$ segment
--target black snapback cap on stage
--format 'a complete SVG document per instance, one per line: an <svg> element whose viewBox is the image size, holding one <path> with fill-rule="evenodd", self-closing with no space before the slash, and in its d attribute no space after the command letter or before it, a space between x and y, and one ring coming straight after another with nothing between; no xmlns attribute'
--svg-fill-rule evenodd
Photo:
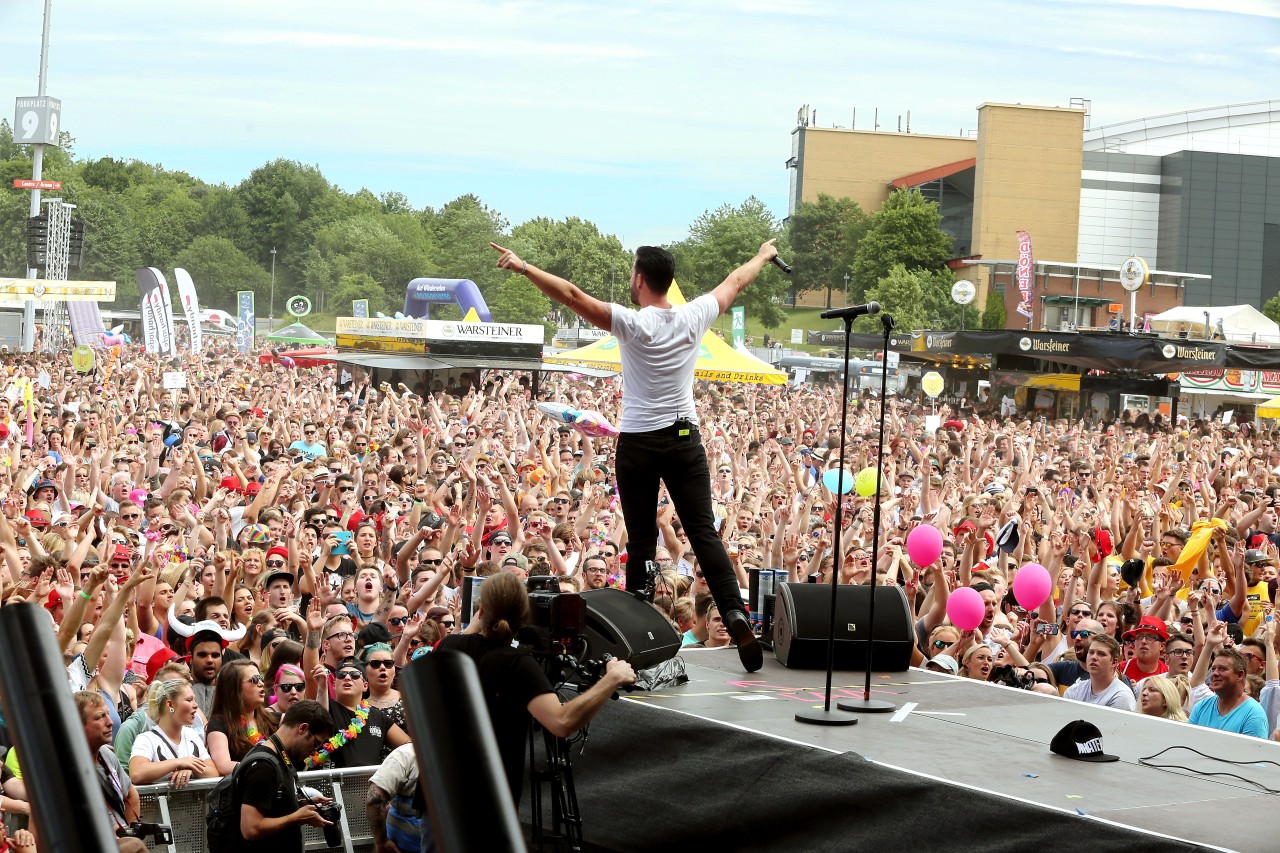
<svg viewBox="0 0 1280 853"><path fill-rule="evenodd" d="M1072 759L1093 762L1112 762L1120 760L1118 756L1106 754L1103 750L1103 744L1101 732L1096 726L1086 720L1076 720L1063 727L1053 738L1050 745L1051 752Z"/></svg>

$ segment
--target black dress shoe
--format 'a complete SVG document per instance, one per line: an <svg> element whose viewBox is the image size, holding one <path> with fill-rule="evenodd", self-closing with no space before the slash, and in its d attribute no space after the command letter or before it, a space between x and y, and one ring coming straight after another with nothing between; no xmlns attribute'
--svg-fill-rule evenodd
<svg viewBox="0 0 1280 853"><path fill-rule="evenodd" d="M741 663L747 672L755 672L761 669L763 665L763 651L752 629L750 620L742 610L732 610L725 617L724 622L737 647Z"/></svg>

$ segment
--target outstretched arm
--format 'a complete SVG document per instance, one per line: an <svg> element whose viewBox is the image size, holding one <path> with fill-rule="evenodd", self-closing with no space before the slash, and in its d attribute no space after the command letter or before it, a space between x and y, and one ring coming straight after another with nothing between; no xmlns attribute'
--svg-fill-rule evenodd
<svg viewBox="0 0 1280 853"><path fill-rule="evenodd" d="M754 280L764 266L779 254L774 244L776 239L770 239L761 246L756 256L735 270L718 286L712 292L719 306L720 314L726 312L740 293Z"/></svg>
<svg viewBox="0 0 1280 853"><path fill-rule="evenodd" d="M490 247L502 253L498 261L498 266L524 276L548 297L566 306L587 321L606 331L611 331L612 310L610 305L587 294L569 281L529 265L512 252L491 242Z"/></svg>

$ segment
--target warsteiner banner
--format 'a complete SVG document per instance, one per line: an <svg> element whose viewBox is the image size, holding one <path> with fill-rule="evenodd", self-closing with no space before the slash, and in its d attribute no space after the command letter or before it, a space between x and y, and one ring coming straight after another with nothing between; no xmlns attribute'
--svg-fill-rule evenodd
<svg viewBox="0 0 1280 853"><path fill-rule="evenodd" d="M193 353L199 354L202 349L202 331L199 320L199 308L198 299L194 283L188 272L182 268L175 268L174 272L180 300L190 332L190 346Z"/></svg>
<svg viewBox="0 0 1280 853"><path fill-rule="evenodd" d="M173 350L171 318L166 317L165 299L161 292L168 289L161 271L156 268L146 268L135 271L140 297L140 311L146 352L158 354L170 354Z"/></svg>

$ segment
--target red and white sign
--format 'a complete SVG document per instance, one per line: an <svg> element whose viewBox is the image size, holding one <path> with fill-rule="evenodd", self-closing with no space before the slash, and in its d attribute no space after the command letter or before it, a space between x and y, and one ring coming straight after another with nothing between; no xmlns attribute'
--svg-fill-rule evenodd
<svg viewBox="0 0 1280 853"><path fill-rule="evenodd" d="M18 189L37 190L57 190L62 189L62 182L58 181L25 179L14 179L13 186Z"/></svg>
<svg viewBox="0 0 1280 853"><path fill-rule="evenodd" d="M1020 303L1017 308L1018 312L1029 319L1033 318L1031 299L1031 295L1034 284L1034 264L1031 239L1028 233L1024 231L1016 231L1019 253L1015 274L1015 278L1021 297Z"/></svg>

